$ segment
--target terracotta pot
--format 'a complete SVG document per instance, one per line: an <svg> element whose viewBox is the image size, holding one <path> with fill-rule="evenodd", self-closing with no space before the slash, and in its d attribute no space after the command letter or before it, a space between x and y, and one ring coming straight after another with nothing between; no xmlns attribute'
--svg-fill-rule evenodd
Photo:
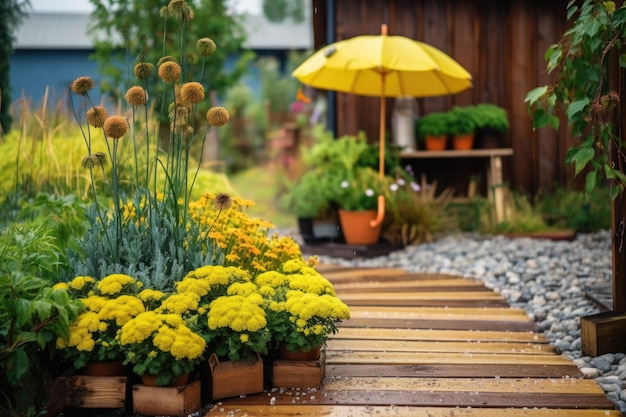
<svg viewBox="0 0 626 417"><path fill-rule="evenodd" d="M125 367L122 363L122 360L114 360L112 361L98 361L88 362L83 369L84 374L90 376L124 376L127 372Z"/></svg>
<svg viewBox="0 0 626 417"><path fill-rule="evenodd" d="M377 214L377 210L351 211L339 209L339 216L341 227L346 243L351 244L374 244L378 242L381 232L381 225L374 227L370 227L370 221L376 219Z"/></svg>
<svg viewBox="0 0 626 417"><path fill-rule="evenodd" d="M446 149L447 139L446 135L442 135L438 136L425 136L425 146L426 150L437 151L441 151Z"/></svg>
<svg viewBox="0 0 626 417"><path fill-rule="evenodd" d="M165 386L169 387L173 387L186 385L189 379L189 373L186 373L179 376L172 382ZM158 375L153 375L145 374L141 376L143 384L149 386L160 386L156 382Z"/></svg>
<svg viewBox="0 0 626 417"><path fill-rule="evenodd" d="M457 135L453 136L453 145L454 149L459 150L470 150L473 148L474 138L474 134Z"/></svg>
<svg viewBox="0 0 626 417"><path fill-rule="evenodd" d="M296 361L311 361L319 359L321 350L321 345L308 351L299 350L295 351L287 349L287 344L280 342L278 352L279 358L287 360Z"/></svg>

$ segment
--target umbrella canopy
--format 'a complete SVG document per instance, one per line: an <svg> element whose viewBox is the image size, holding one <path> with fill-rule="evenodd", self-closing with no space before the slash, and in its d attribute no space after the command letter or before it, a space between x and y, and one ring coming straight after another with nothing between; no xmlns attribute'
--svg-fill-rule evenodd
<svg viewBox="0 0 626 417"><path fill-rule="evenodd" d="M470 87L472 77L461 65L444 53L430 45L401 36L370 36L364 35L337 42L320 49L293 71L292 75L301 82L316 88L368 96L396 97L401 96L423 97L453 94L463 91Z"/></svg>
<svg viewBox="0 0 626 417"><path fill-rule="evenodd" d="M292 75L302 83L315 88L367 96L380 97L380 121L379 138L380 142L379 171L380 176L384 177L385 98L403 96L424 97L454 94L465 90L472 85L472 75L453 59L441 51L427 44L401 36L387 36L387 26L383 24L381 28L381 35L375 36L367 35L357 36L328 45L315 53L293 71ZM384 198L380 195L378 217L372 226L380 224L384 215Z"/></svg>

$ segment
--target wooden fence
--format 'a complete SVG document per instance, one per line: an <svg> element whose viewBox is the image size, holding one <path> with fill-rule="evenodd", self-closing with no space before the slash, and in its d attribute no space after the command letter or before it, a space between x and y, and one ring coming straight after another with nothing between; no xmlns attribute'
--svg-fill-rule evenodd
<svg viewBox="0 0 626 417"><path fill-rule="evenodd" d="M506 160L503 169L504 179L512 188L532 193L574 180L572 168L564 163L565 153L572 143L564 126L559 133L549 128L533 131L532 124L524 99L528 91L549 82L544 55L549 45L557 42L567 28L566 9L568 0L313 0L315 49L328 43L364 34L379 34L382 22L388 25L390 35L402 35L431 44L450 55L467 69L473 75L473 88L457 95L422 99L418 100L420 114L451 109L454 105L470 105L488 101L507 109L511 127L505 139L505 146L513 149L514 155ZM345 94L336 94L335 124L337 135L354 134L363 129L371 140L378 138L378 117L371 117L379 114L379 99ZM387 105L387 117L390 122L393 102L390 98Z"/></svg>

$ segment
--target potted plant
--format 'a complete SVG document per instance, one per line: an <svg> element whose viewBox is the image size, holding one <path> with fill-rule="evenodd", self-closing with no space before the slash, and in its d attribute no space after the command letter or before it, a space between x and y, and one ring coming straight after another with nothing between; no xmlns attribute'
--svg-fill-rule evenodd
<svg viewBox="0 0 626 417"><path fill-rule="evenodd" d="M447 137L450 132L451 118L449 112L433 112L416 119L416 125L417 135L420 141L423 143L426 150L445 150L447 143Z"/></svg>
<svg viewBox="0 0 626 417"><path fill-rule="evenodd" d="M509 128L509 122L506 110L496 105L488 103L482 103L475 106L472 113L475 121L481 148L497 148L502 146L502 136L506 133Z"/></svg>
<svg viewBox="0 0 626 417"><path fill-rule="evenodd" d="M468 150L473 148L476 125L473 106L467 106L463 107L459 106L454 106L449 113L450 118L449 131L452 136L454 150Z"/></svg>
<svg viewBox="0 0 626 417"><path fill-rule="evenodd" d="M387 194L387 177L381 178L376 170L369 167L355 167L354 170L344 172L343 176L338 176L333 191L332 199L338 207L339 221L346 243L356 245L377 243L380 237L381 229L381 224L373 227L370 222L377 218L378 209L378 196Z"/></svg>
<svg viewBox="0 0 626 417"><path fill-rule="evenodd" d="M256 277L255 282L264 298L268 324L271 332L274 345L279 346L279 351L287 355L291 354L312 352L308 359L319 357L319 351L326 341L329 335L337 332L337 324L350 317L349 309L336 295L332 284L322 276L313 268L304 262L296 260L292 260L284 263L279 270L262 273Z"/></svg>
<svg viewBox="0 0 626 417"><path fill-rule="evenodd" d="M79 276L67 284L56 284L55 289L64 288L72 295L78 298L86 308L71 325L68 337L58 337L56 349L60 349L63 357L71 362L74 368L88 375L103 376L123 375L126 373L123 365L124 353L117 337L118 332L124 324L146 310L141 299L137 297L142 284L131 277L121 274L112 274L96 282L92 277Z"/></svg>
<svg viewBox="0 0 626 417"><path fill-rule="evenodd" d="M190 372L201 363L206 346L205 340L192 330L180 314L168 313L159 313L155 311L146 311L129 320L121 329L119 335L120 344L125 353L124 364L132 364L134 372L142 377L142 381L147 385L155 384L159 386L178 385L185 385Z"/></svg>
<svg viewBox="0 0 626 417"><path fill-rule="evenodd" d="M315 243L324 240L330 240L338 238L337 221L327 196L323 191L324 185L329 179L327 174L324 170L312 168L304 173L298 178L287 185L287 192L281 196L281 205L296 215L300 233L305 243Z"/></svg>

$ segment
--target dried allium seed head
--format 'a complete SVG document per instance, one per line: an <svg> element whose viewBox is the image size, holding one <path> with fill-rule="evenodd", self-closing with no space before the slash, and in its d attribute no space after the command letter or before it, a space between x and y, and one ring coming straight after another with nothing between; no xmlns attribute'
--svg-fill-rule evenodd
<svg viewBox="0 0 626 417"><path fill-rule="evenodd" d="M102 166L106 165L107 161L107 157L106 153L102 152L97 152L92 155L97 161L97 164L95 165Z"/></svg>
<svg viewBox="0 0 626 417"><path fill-rule="evenodd" d="M86 115L86 119L88 124L96 128L102 128L105 120L109 117L108 112L104 107L100 106L95 106L87 110Z"/></svg>
<svg viewBox="0 0 626 417"><path fill-rule="evenodd" d="M203 100L205 95L203 86L197 82L189 82L182 85L180 89L180 94L182 103L189 106L198 103Z"/></svg>
<svg viewBox="0 0 626 417"><path fill-rule="evenodd" d="M197 54L192 52L187 52L186 55L186 59L189 64L194 65L198 63L199 59Z"/></svg>
<svg viewBox="0 0 626 417"><path fill-rule="evenodd" d="M173 13L180 13L183 11L185 7L188 7L186 1L184 0L171 0L167 6L169 11Z"/></svg>
<svg viewBox="0 0 626 417"><path fill-rule="evenodd" d="M229 209L232 203L232 199L229 194L225 193L219 193L214 197L214 202L216 209L220 210L224 210Z"/></svg>
<svg viewBox="0 0 626 417"><path fill-rule="evenodd" d="M154 69L154 65L151 63L143 62L139 62L141 63L136 64L133 70L134 75L139 79L142 80L148 79L152 73Z"/></svg>
<svg viewBox="0 0 626 417"><path fill-rule="evenodd" d="M175 57L168 55L159 59L159 60L157 63L157 67L159 67L163 64L167 62L174 62L178 63L177 59Z"/></svg>
<svg viewBox="0 0 626 417"><path fill-rule="evenodd" d="M173 83L178 81L181 75L181 67L175 62L170 61L164 63L159 67L158 72L159 76L164 82L169 83Z"/></svg>
<svg viewBox="0 0 626 417"><path fill-rule="evenodd" d="M135 106L145 105L148 100L148 94L146 90L142 87L138 86L133 86L126 91L125 98L130 105Z"/></svg>
<svg viewBox="0 0 626 417"><path fill-rule="evenodd" d="M209 124L213 126L223 126L228 122L229 118L229 113L225 108L221 107L213 107L208 110L206 114L206 118Z"/></svg>
<svg viewBox="0 0 626 417"><path fill-rule="evenodd" d="M81 162L82 167L86 169L92 169L95 165L94 159L92 155L88 155L83 158Z"/></svg>
<svg viewBox="0 0 626 417"><path fill-rule="evenodd" d="M90 90L94 88L95 84L91 78L87 76L82 76L73 81L71 87L71 91L79 95L85 96Z"/></svg>
<svg viewBox="0 0 626 417"><path fill-rule="evenodd" d="M128 122L124 117L120 116L111 116L105 120L104 124L104 128L105 134L108 138L119 139L127 133L128 129Z"/></svg>
<svg viewBox="0 0 626 417"><path fill-rule="evenodd" d="M192 21L195 16L195 13L193 9L187 5L186 4L181 13L182 20L185 22L189 22Z"/></svg>
<svg viewBox="0 0 626 417"><path fill-rule="evenodd" d="M211 56L215 52L217 48L216 44L212 39L208 38L200 38L196 43L196 48L200 56L207 57Z"/></svg>

